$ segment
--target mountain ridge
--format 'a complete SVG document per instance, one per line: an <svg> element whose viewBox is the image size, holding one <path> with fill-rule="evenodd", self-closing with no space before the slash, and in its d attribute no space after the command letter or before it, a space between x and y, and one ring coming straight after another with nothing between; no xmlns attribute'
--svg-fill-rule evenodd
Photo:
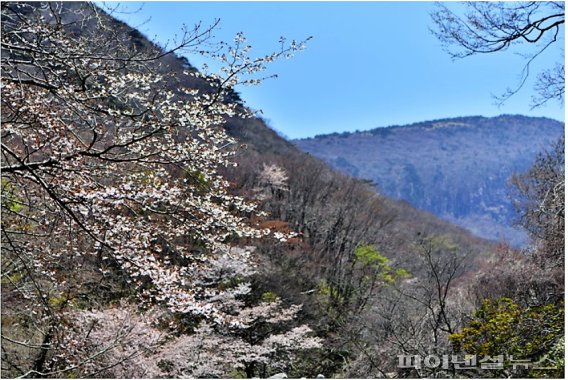
<svg viewBox="0 0 568 380"><path fill-rule="evenodd" d="M529 116L521 114L501 114L496 116L490 116L476 115L440 118L414 122L406 124L392 124L384 126L375 127L370 129L350 131L336 132L318 134L308 137L288 139L292 142L310 140L334 136L344 136L356 134L369 134L373 135L378 134L380 135L386 131L391 131L395 129L428 128L437 129L435 128L446 127L446 125L440 126L434 124L447 123L454 126L468 126L458 121L463 119L468 120L482 120L513 117L514 118L523 118L550 121L560 123L564 122L555 119L543 116Z"/></svg>
<svg viewBox="0 0 568 380"><path fill-rule="evenodd" d="M505 239L516 245L523 245L526 237L510 225L514 222L515 214L509 199L508 180L512 174L527 170L538 153L546 149L562 135L564 127L562 122L550 118L519 115L501 115L496 117L472 116L439 119L398 126L383 127L366 131L348 132L316 136L312 138L292 140L299 148L321 159L345 173L372 181L379 192L394 198L404 200L415 206L468 229L479 236L495 240Z"/></svg>

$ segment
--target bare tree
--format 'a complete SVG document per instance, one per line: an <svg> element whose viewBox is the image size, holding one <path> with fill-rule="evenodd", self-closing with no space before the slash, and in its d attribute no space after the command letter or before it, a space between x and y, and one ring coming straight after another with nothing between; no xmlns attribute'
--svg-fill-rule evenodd
<svg viewBox="0 0 568 380"><path fill-rule="evenodd" d="M557 63L552 67L538 74L534 87L536 94L533 98L532 107L537 107L553 99L563 102L564 96L564 61L562 48L565 16L564 2L547 2L533 1L531 2L466 2L467 9L461 17L455 13L445 4L438 4L438 9L431 14L435 27L432 31L453 58L463 58L472 55L494 53L507 50L521 44L534 46L529 53L525 54L526 61L521 73L519 83L511 89L507 89L503 95L496 98L500 105L521 89L530 77L530 67L534 60L546 50L558 48L561 54Z"/></svg>
<svg viewBox="0 0 568 380"><path fill-rule="evenodd" d="M451 348L447 337L462 326L462 313L467 313L467 309L461 299L460 278L464 273L466 267L465 260L466 256L459 247L446 238L439 236L431 236L419 240L416 245L416 260L420 262L424 273L417 274L412 278L398 283L378 296L370 312L362 321L364 323L368 342L361 351L366 354L359 357L360 366L364 363L373 372L385 374L390 373L402 377L435 377L452 375L452 366L430 368L417 361L415 368L398 368L397 355L416 355L423 359L430 355L441 355L448 354ZM352 376L361 376L362 372L357 372L353 370Z"/></svg>
<svg viewBox="0 0 568 380"><path fill-rule="evenodd" d="M540 154L533 165L526 173L513 176L511 180L513 187L513 203L520 215L519 224L528 231L533 241L536 251L533 256L543 268L563 268L564 264L565 202L565 181L564 136L551 149Z"/></svg>

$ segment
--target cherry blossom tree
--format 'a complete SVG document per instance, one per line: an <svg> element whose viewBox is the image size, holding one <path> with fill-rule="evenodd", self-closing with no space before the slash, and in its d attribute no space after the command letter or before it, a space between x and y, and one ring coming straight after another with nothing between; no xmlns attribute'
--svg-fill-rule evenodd
<svg viewBox="0 0 568 380"><path fill-rule="evenodd" d="M210 35L215 26L186 28L175 47L167 49L133 38L133 31L90 3L2 3L2 101L2 261L3 301L14 318L25 318L32 335L21 342L3 333L3 341L31 350L29 373L3 349L8 369L20 374L59 375L54 354L69 352L65 328L69 310L84 307L99 308L112 299L129 298L144 305L159 305L172 313L208 321L213 326L239 326L244 305L239 299L249 293L251 285L239 280L231 286L219 286L253 273L255 261L251 250L232 247L239 238L258 238L272 233L249 222L257 206L229 192L229 185L218 169L232 165L231 158L238 144L221 129L228 117L249 117L247 110L230 101L236 84L257 84L268 63L302 49L304 44L282 40L279 51L259 58L249 58L250 47L241 33L232 44L210 44ZM164 60L179 51L207 52L227 65L219 74L202 74L189 67L171 73ZM93 362L87 355L67 369ZM86 295L95 292L101 297L95 301Z"/></svg>
<svg viewBox="0 0 568 380"><path fill-rule="evenodd" d="M301 307L297 306L285 308L279 299L265 301L251 308L241 310L239 314L240 323L229 326L213 325L206 322L201 323L196 330L195 334L183 336L165 345L158 355L152 358L152 363L156 363L149 369L152 377L168 375L166 377L219 377L235 371L240 371L250 378L257 376L266 377L277 372L288 371L291 367L299 352L305 350L321 348L321 339L310 336L312 330L305 325L284 330L283 325L295 318Z"/></svg>
<svg viewBox="0 0 568 380"><path fill-rule="evenodd" d="M68 314L68 332L64 337L64 343L58 353L49 359L50 372L42 374L55 376L71 372L80 377L133 378L226 377L239 371L251 377L258 375L265 377L273 373L290 369L299 351L320 348L322 339L311 337L311 329L304 325L288 329L287 324L295 318L301 306L284 307L280 299L264 301L254 307L238 310L240 323L231 325L219 325L203 320L196 326L191 334L178 334L180 326L170 312L154 307L141 313L135 305L122 302L116 306L98 310L77 310Z"/></svg>
<svg viewBox="0 0 568 380"><path fill-rule="evenodd" d="M259 175L259 179L260 183L268 186L275 191L279 190L282 191L286 191L288 188L288 178L285 170L281 167L275 164L268 165L264 162L263 168Z"/></svg>

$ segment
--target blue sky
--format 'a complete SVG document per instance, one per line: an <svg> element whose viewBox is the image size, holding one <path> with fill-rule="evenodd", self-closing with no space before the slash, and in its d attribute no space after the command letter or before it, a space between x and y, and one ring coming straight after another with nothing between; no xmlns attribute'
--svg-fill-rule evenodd
<svg viewBox="0 0 568 380"><path fill-rule="evenodd" d="M162 44L180 34L182 23L191 26L199 21L209 25L217 18L222 20L214 35L217 40L231 41L237 32L244 32L253 49L252 55L261 55L277 50L279 36L299 40L313 36L306 49L296 54L294 58L277 62L269 68L269 73L278 74L278 78L267 80L258 86L236 88L249 107L263 112L262 116L272 128L289 138L300 138L336 132L360 130L448 117L477 115L492 116L506 113L549 117L564 121L564 108L555 101L531 111L532 81L502 107L496 107L492 94L499 95L518 82L524 60L518 51L471 57L454 61L442 49L439 42L428 30L432 25L429 14L434 8L434 3L426 2L130 2L122 4L122 11L141 9L137 12L115 15ZM533 74L563 58L563 52L557 49L540 56L531 68ZM205 62L202 57L187 55L188 60L198 68Z"/></svg>

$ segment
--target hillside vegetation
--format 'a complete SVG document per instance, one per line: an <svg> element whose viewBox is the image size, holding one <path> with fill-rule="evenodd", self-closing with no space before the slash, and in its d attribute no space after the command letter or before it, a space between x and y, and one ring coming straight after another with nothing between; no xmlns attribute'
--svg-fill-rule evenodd
<svg viewBox="0 0 568 380"><path fill-rule="evenodd" d="M531 250L523 251L490 242L412 206L377 193L369 183L336 171L278 136L263 120L251 116L234 89L274 60L302 50L302 43L292 42L264 57L249 57L246 39L241 35L213 55L228 64L223 75L201 74L175 52L198 51L210 38L211 28L186 29L174 50L165 51L96 6L86 3L2 3L2 376L29 378L201 378L306 377L408 377L557 376L563 372L563 148L543 153L526 174L518 176L518 206L531 240ZM550 360L552 367L546 372L514 367L509 356L502 370L494 372L480 368L460 373L456 365L400 366L399 355L455 355L463 359L465 355L516 355L514 359ZM548 329L545 337L524 332ZM545 209L534 208L545 197Z"/></svg>
<svg viewBox="0 0 568 380"><path fill-rule="evenodd" d="M503 115L498 117L464 117L423 122L410 125L379 128L363 132L323 135L295 141L297 146L345 173L374 182L378 191L393 198L405 200L414 206L457 224L484 238L499 240L504 239L516 245L526 244L526 234L512 227L515 215L510 198L509 180L513 173L522 173L528 169L538 153L548 148L564 134L564 124L554 120L514 115Z"/></svg>

